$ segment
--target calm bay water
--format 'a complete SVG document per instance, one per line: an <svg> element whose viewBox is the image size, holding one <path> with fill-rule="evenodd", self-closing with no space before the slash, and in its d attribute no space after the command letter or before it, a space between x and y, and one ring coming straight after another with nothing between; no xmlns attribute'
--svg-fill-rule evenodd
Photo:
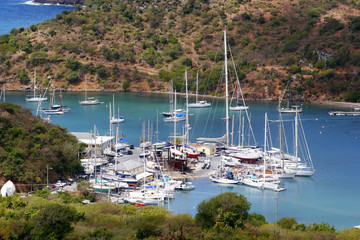
<svg viewBox="0 0 360 240"><path fill-rule="evenodd" d="M276 197L278 197L278 211L279 217L295 217L298 222L308 223L317 222L328 222L339 229L352 227L360 224L360 177L359 173L360 165L360 117L344 116L329 116L327 112L334 109L318 105L306 104L301 115L303 124L316 172L311 178L297 178L283 182L287 190L282 192L264 191L244 186L224 186L213 184L206 178L194 179L195 190L187 193L176 193L176 199L170 202L169 208L174 212L196 214L196 207L201 201L226 191L231 191L243 194L252 204L251 211L263 214L269 222L275 221L276 207ZM156 125L157 111L161 112L169 109L168 98L166 94L155 94L115 93L116 110L119 106L120 113L126 120L120 124L120 131L131 144L139 145L139 140L142 133L142 122L153 124L152 141L156 140ZM112 100L113 93L92 93L88 95L96 95L103 104L92 106L79 106L78 101L84 97L83 93L64 93L64 104L70 107L69 113L62 116L51 116L52 123L66 128L70 131L93 131L95 125L101 135L107 135L109 131L109 104ZM213 105L210 109L190 109L190 124L192 128L189 139L194 142L197 137L219 137L225 134L225 124L221 118L225 115L223 100L209 99ZM249 102L251 119L258 146L263 147L264 113L268 113L270 119L279 119L276 110L276 103L266 102ZM6 100L31 109L36 114L37 103L25 103L25 93L9 92ZM159 116L158 127L158 139L167 140L169 135L173 135L173 124L163 122L162 116ZM286 134L290 150L292 143L292 129L294 115L284 115L285 125L288 130ZM232 122L234 121L234 142L237 144L238 116L231 114ZM274 146L278 140L277 131L277 122L270 125ZM178 123L178 134L182 134L184 123ZM183 107L184 98L179 97L179 107ZM48 102L41 107L48 107Z"/></svg>
<svg viewBox="0 0 360 240"><path fill-rule="evenodd" d="M39 23L52 18L55 18L56 14L60 13L65 10L72 10L74 6L54 5L38 4L34 4L28 0L0 0L0 35L6 34L10 33L11 29L15 28L24 27L26 28L33 24Z"/></svg>
<svg viewBox="0 0 360 240"><path fill-rule="evenodd" d="M243 194L252 204L251 211L263 214L269 222L275 221L276 207L276 196L278 200L278 211L279 217L295 217L298 222L308 223L317 222L328 222L339 229L348 228L360 224L360 141L360 117L334 117L327 114L330 109L326 107L308 104L304 106L304 111L302 115L303 123L316 171L315 175L310 178L298 178L284 182L287 191L281 192L264 191L244 186L224 186L213 184L206 178L194 179L195 190L187 193L176 193L176 199L170 202L169 208L176 213L183 213L196 214L196 207L201 201L226 191L231 191ZM126 121L120 125L120 131L131 144L138 145L142 129L142 123L150 121L155 133L157 110L160 112L169 110L167 95L144 94L133 94L115 93L116 104ZM70 131L93 131L95 125L101 135L109 134L109 104L112 100L112 94L102 93L97 95L104 104L93 106L80 106L77 101L83 98L83 93L64 93L64 103L71 108L70 112L63 116L52 116L52 123L66 128ZM9 33L13 28L26 27L54 17L64 10L74 9L70 6L48 5L35 5L23 0L0 0L0 35ZM192 127L190 135L191 141L195 141L198 136L219 137L225 134L225 125L222 119L224 112L223 101L215 100L211 109L191 109L190 123ZM270 119L277 119L276 103L260 102L250 102L250 111L255 135L259 146L263 147L264 113L268 112ZM12 92L7 94L7 101L15 103L31 109L35 115L37 104L24 102L25 93ZM159 115L159 139L166 140L168 136L173 134L173 125L169 123L164 123ZM238 141L237 135L238 117L231 114L231 119L235 122L234 141ZM276 124L271 124L274 144L276 141ZM288 141L291 146L291 126L292 122L288 122ZM177 134L181 134L184 123L179 123ZM292 121L293 115L283 117ZM157 136L153 134L153 142ZM43 108L48 106L45 102Z"/></svg>

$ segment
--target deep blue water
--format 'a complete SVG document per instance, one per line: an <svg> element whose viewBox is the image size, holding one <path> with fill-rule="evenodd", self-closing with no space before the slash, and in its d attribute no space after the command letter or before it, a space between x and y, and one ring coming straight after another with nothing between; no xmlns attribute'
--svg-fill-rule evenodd
<svg viewBox="0 0 360 240"><path fill-rule="evenodd" d="M36 5L32 3L28 0L0 0L0 35L7 34L14 28L24 27L26 28L33 24L39 23L52 18L55 18L56 14L60 13L65 10L69 10L73 9L73 6L55 5Z"/></svg>
<svg viewBox="0 0 360 240"><path fill-rule="evenodd" d="M308 223L317 222L328 222L339 229L352 227L360 224L360 116L329 116L328 111L335 109L324 106L309 104L305 104L301 116L316 172L311 178L299 178L283 182L287 190L282 192L264 191L239 185L230 187L215 185L206 178L194 179L195 190L187 193L176 193L176 199L170 202L169 208L174 212L196 214L196 206L203 200L225 191L233 191L245 195L252 204L251 211L263 214L269 222L275 221L276 205L275 197L279 198L278 203L279 217L295 217L298 222ZM157 94L115 93L116 104L125 120L120 126L120 132L125 135L130 144L139 145L139 140L142 133L142 123L150 121L153 126L153 141L156 141L156 111L162 112L169 109L167 95ZM71 109L68 114L61 116L52 116L52 122L66 128L70 131L92 131L95 124L101 135L106 135L109 131L109 104L112 100L112 93L92 93L88 95L96 95L103 104L92 106L79 106L78 101L84 97L84 93L64 93L64 104L68 105ZM190 124L192 128L190 135L192 141L201 136L216 137L224 136L225 130L225 125L222 119L225 111L223 101L209 99L213 104L212 108L202 109L190 109ZM258 146L263 147L264 131L264 112L268 113L270 119L277 119L276 103L268 102L249 102L251 119ZM35 114L37 104L25 102L25 93L9 92L6 100L32 109ZM173 124L163 122L159 115L159 139L166 140L168 136L173 134ZM288 130L286 135L290 147L292 143L293 115L284 115L285 125ZM271 132L274 146L278 140L277 123L270 123ZM235 124L234 131L238 129L238 117L230 115ZM181 135L184 123L179 123L177 129ZM183 107L184 98L179 97L179 107ZM235 143L239 140L234 133ZM44 103L45 108L49 103Z"/></svg>

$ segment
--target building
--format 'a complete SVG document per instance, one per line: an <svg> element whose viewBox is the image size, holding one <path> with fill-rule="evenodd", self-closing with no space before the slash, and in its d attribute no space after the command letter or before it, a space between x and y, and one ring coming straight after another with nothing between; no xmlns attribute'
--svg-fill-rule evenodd
<svg viewBox="0 0 360 240"><path fill-rule="evenodd" d="M111 146L114 140L114 137L108 136L104 136L96 135L92 133L84 132L69 132L77 138L79 142L86 144L88 149L94 149L95 147L99 149L104 149L107 147Z"/></svg>
<svg viewBox="0 0 360 240"><path fill-rule="evenodd" d="M211 143L206 143L202 144L191 144L189 145L197 150L197 151L205 154L205 156L210 156L215 154L216 152L216 145Z"/></svg>
<svg viewBox="0 0 360 240"><path fill-rule="evenodd" d="M109 168L109 172L115 174L115 167L117 172L117 173L125 175L136 175L144 172L144 164L142 160L138 159L130 159L126 160L123 160L119 161L117 160L116 164L115 164Z"/></svg>

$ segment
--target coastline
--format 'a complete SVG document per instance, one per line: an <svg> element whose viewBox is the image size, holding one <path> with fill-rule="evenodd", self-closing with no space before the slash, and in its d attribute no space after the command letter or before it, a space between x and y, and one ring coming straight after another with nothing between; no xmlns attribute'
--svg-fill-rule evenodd
<svg viewBox="0 0 360 240"><path fill-rule="evenodd" d="M360 103L347 102L329 101L320 101L314 100L316 101L309 101L308 103L319 105L331 106L335 107L344 108L350 108L349 110L353 110L352 108L360 108ZM124 93L124 91L119 89L87 89L88 92L120 92ZM128 91L126 92L133 93L140 93L138 94L144 93L165 94L171 94L171 92L167 91L149 91L143 90L145 91ZM33 92L32 88L26 88L22 87L23 88L7 89L5 90L9 91L29 92ZM221 99L226 97L224 96L201 95L197 95L201 98L214 99L216 98ZM277 101L277 99L255 99L257 100L249 99L245 99L245 101L257 101L270 102ZM70 88L66 89L62 89L62 91L67 92L84 92L84 90L82 89L77 89ZM190 93L187 95L191 96L195 96L197 94L193 93ZM185 93L177 93L177 95L185 96ZM39 88L39 90L44 90L43 88Z"/></svg>

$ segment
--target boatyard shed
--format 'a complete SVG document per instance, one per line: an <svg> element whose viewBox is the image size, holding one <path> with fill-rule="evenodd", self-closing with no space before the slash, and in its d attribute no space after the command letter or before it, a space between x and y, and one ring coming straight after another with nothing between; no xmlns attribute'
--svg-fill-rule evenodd
<svg viewBox="0 0 360 240"><path fill-rule="evenodd" d="M118 173L128 175L136 175L144 172L144 165L143 161L136 159L132 159L128 160L122 161L117 161L117 163L110 167L109 170L110 173L115 173L115 166Z"/></svg>
<svg viewBox="0 0 360 240"><path fill-rule="evenodd" d="M114 139L114 137L108 136L104 136L96 135L92 133L84 132L69 132L77 138L79 142L86 144L90 149L96 147L100 149L101 148L105 148L109 146L110 146Z"/></svg>
<svg viewBox="0 0 360 240"><path fill-rule="evenodd" d="M211 143L205 143L203 144L191 144L190 146L194 148L199 152L201 152L205 154L206 156L210 156L215 154L216 152L216 145Z"/></svg>

